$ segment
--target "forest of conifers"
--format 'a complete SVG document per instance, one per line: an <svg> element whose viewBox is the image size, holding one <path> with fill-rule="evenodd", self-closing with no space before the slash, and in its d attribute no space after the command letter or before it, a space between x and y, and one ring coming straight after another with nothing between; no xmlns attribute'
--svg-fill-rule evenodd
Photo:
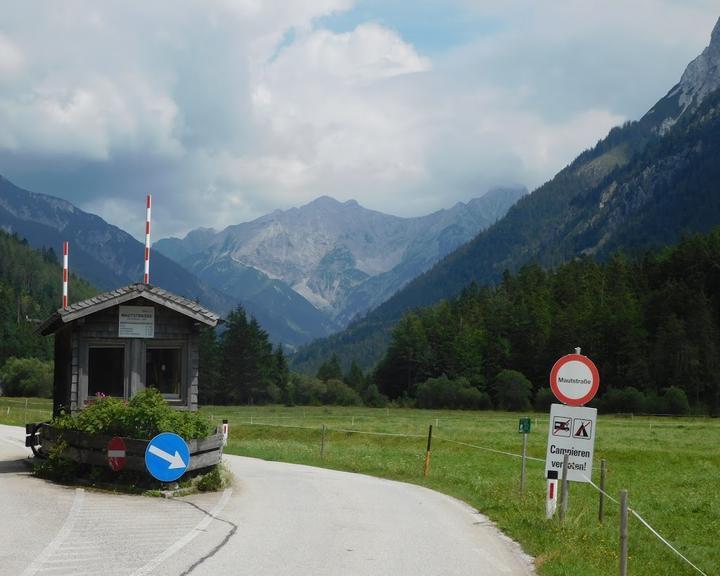
<svg viewBox="0 0 720 576"><path fill-rule="evenodd" d="M34 250L20 237L0 231L0 381L3 385L3 391L6 395L37 396L50 396L52 383L52 339L39 336L35 332L38 323L59 307L62 289L61 282L61 270L54 252L50 249L40 251ZM74 300L80 300L91 296L97 292L86 282L73 275L70 283Z"/></svg>
<svg viewBox="0 0 720 576"><path fill-rule="evenodd" d="M507 368L526 376L535 393L548 386L548 374L555 360L578 347L597 364L601 376L599 395L626 399L625 411L656 411L667 389L684 391L691 406L699 412L718 414L720 395L720 227L707 235L688 236L675 246L633 261L618 253L602 264L590 258L580 258L549 272L530 264L515 274L505 274L497 288L469 286L457 298L406 314L394 330L391 345L373 375L380 390L390 398L415 397L424 381L444 375L450 380L464 378L471 386L497 399L497 375Z"/></svg>
<svg viewBox="0 0 720 576"><path fill-rule="evenodd" d="M204 334L201 349L201 399L202 403L379 404L389 401L426 407L527 409L533 401L538 409L549 403L548 374L555 360L578 347L596 363L600 372L599 405L609 411L668 413L720 413L720 227L709 234L688 236L677 245L635 260L617 254L601 264L589 257L577 259L550 272L532 264L514 274L506 273L497 287L468 286L457 298L407 313L395 327L387 353L374 370L366 375L354 364L344 375L337 358L328 358L316 375L290 374L281 348L273 348L261 326L240 308L231 313L222 331ZM20 240L0 232L0 369L14 356L50 361L51 340L34 335L35 321L56 308L60 293L59 269L53 252L35 252ZM93 289L84 282L73 279L74 300L92 295ZM28 367L15 363L15 372Z"/></svg>
<svg viewBox="0 0 720 576"><path fill-rule="evenodd" d="M260 327L239 308L230 316L226 331L217 338L209 334L204 341L202 358L205 399L215 403L331 403L380 405L387 400L420 407L465 408L544 409L552 399L548 386L548 374L555 360L579 347L597 364L601 377L598 405L606 411L665 413L719 413L720 393L720 227L708 235L687 236L679 245L633 260L618 253L601 264L589 257L577 259L550 272L531 264L515 274L506 273L498 287L468 286L457 298L407 313L395 328L387 353L372 373L363 375L355 363L344 375L336 357L328 358L315 375L289 374L282 351L272 349Z"/></svg>

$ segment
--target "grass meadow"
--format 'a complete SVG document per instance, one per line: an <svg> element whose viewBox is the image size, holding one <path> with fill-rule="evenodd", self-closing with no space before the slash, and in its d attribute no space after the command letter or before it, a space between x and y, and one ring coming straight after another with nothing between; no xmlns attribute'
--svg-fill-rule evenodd
<svg viewBox="0 0 720 576"><path fill-rule="evenodd" d="M564 521L545 519L543 462L528 460L525 496L519 496L520 458L495 451L520 454L523 438L517 431L519 414L510 413L326 407L239 407L209 406L202 409L216 423L227 417L231 426L228 453L344 470L415 483L455 496L484 513L535 558L539 574L601 576L618 573L619 506L606 500L605 523L597 523L598 493L590 484L571 483L568 514ZM720 573L720 419L600 416L597 424L593 478L598 483L600 458L607 460L606 491L616 499L621 489L628 489L630 506L708 576ZM629 543L629 575L674 576L698 574L631 516ZM548 429L548 414L532 414L533 427L528 439L528 456L544 459ZM0 423L23 425L24 400L0 397ZM50 402L30 399L28 417L37 420L49 416ZM429 424L434 425L430 474L422 477ZM322 425L326 427L323 459L321 455Z"/></svg>

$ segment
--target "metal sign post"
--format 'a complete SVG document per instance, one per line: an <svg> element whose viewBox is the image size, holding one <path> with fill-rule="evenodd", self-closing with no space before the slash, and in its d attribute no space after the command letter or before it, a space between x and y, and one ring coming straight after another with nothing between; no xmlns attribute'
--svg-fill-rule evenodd
<svg viewBox="0 0 720 576"><path fill-rule="evenodd" d="M597 409L583 407L596 396L600 380L597 368L589 358L580 354L580 348L576 348L575 353L564 356L555 362L550 373L550 387L553 393L562 404L551 404L545 469L548 480L548 488L546 508L547 517L551 518L556 508L553 497L557 497L557 478L562 472L561 516L564 516L567 508L568 481L591 482Z"/></svg>
<svg viewBox="0 0 720 576"><path fill-rule="evenodd" d="M519 420L518 430L523 436L522 458L521 463L521 474L520 491L521 497L524 493L526 472L527 446L527 441L528 435L531 429L531 417L521 417Z"/></svg>

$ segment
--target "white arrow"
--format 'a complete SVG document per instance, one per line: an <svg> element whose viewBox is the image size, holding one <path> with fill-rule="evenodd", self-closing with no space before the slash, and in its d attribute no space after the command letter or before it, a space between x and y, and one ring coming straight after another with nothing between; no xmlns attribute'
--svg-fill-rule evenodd
<svg viewBox="0 0 720 576"><path fill-rule="evenodd" d="M152 454L170 463L169 469L185 468L186 465L182 458L176 449L174 456L168 453L154 445L150 445L148 451Z"/></svg>

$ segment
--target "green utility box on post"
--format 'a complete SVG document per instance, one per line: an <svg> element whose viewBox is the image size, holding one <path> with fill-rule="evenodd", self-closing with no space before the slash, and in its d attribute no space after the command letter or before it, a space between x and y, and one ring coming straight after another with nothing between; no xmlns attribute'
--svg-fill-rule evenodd
<svg viewBox="0 0 720 576"><path fill-rule="evenodd" d="M530 433L531 429L531 417L520 417L519 422L518 433L526 434Z"/></svg>

